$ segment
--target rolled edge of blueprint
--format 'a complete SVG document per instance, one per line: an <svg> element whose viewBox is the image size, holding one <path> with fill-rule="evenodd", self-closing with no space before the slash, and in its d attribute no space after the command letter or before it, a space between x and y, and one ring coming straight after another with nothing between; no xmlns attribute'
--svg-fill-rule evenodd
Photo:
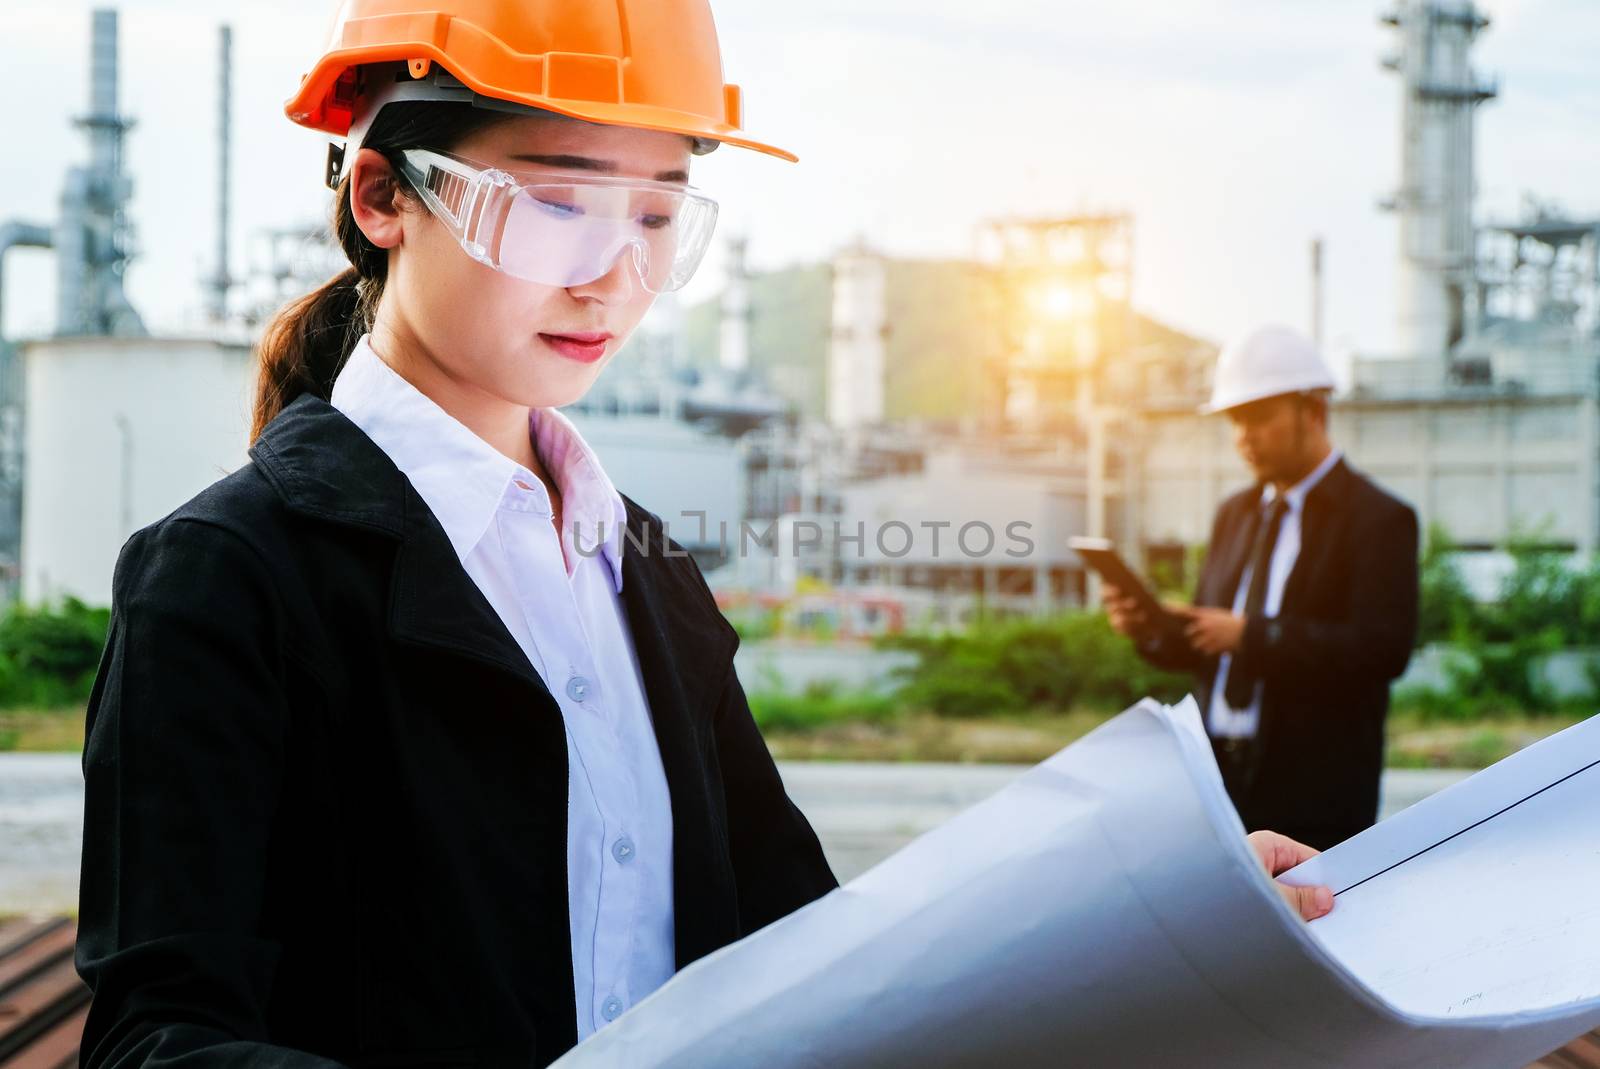
<svg viewBox="0 0 1600 1069"><path fill-rule="evenodd" d="M888 1066L1217 1067L1519 1067L1600 1023L1597 1000L1540 1013L1446 1021L1403 1015L1361 984L1309 935L1258 866L1224 793L1192 700L1172 710L1147 699L832 894L693 965L557 1063L566 1069L605 1065L677 1069Z"/></svg>

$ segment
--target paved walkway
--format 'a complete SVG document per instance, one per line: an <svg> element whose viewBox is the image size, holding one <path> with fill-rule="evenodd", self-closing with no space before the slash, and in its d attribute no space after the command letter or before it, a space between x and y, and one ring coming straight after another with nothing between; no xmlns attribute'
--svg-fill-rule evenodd
<svg viewBox="0 0 1600 1069"><path fill-rule="evenodd" d="M1000 789L1028 766L841 763L785 763L781 769L792 796L812 821L841 880L852 878L912 839ZM74 754L0 754L0 913L75 909L81 845L82 785L79 757ZM1396 771L1385 774L1385 814L1410 804L1462 777L1460 772Z"/></svg>

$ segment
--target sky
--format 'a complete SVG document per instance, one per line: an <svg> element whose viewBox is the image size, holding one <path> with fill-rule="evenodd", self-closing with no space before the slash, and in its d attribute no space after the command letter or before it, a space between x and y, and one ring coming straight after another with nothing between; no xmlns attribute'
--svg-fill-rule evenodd
<svg viewBox="0 0 1600 1069"><path fill-rule="evenodd" d="M1367 0L984 0L983 4L945 0L713 0L727 79L744 86L747 131L798 153L799 165L728 147L696 161L694 181L723 204L719 235L745 234L757 270L819 260L861 237L891 256L970 256L983 219L1121 209L1135 216L1135 302L1146 314L1215 341L1268 321L1309 324L1309 242L1325 240L1325 321L1330 350L1393 351L1396 223L1375 206L1398 182L1399 85L1377 64L1395 42ZM251 234L325 218L329 195L320 180L327 138L289 123L281 106L324 45L334 0L128 0L121 9L121 109L138 120L126 147L140 255L129 270L128 293L157 332L195 324L215 239L216 26L234 26L234 272L244 267ZM1600 9L1592 0L1479 0L1495 21L1477 47L1476 66L1503 90L1478 116L1479 215L1509 219L1530 192L1582 215L1600 211L1600 116L1600 68L1591 62ZM0 0L6 35L0 42L0 220L53 221L65 169L87 154L70 120L86 108L90 2ZM47 251L21 250L8 259L3 327L12 335L49 333L54 321L53 259ZM722 257L716 251L682 297L692 301L719 288Z"/></svg>

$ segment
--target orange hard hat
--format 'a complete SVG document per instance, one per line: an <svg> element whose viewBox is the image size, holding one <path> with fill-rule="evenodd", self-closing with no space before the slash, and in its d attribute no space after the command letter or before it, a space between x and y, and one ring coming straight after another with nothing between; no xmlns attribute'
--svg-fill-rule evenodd
<svg viewBox="0 0 1600 1069"><path fill-rule="evenodd" d="M684 134L703 147L725 142L794 161L794 154L742 135L740 87L723 82L720 51L708 0L344 0L336 14L327 48L284 109L295 123L346 138L364 90L361 68L374 64L407 64L412 79L429 79L436 64L473 94L594 122Z"/></svg>

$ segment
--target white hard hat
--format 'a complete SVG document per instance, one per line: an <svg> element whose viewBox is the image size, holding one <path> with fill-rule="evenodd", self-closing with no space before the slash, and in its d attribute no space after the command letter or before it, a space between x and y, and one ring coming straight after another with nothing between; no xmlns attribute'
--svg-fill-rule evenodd
<svg viewBox="0 0 1600 1069"><path fill-rule="evenodd" d="M1274 396L1335 389L1336 385L1331 371L1311 340L1296 330L1285 326L1269 325L1257 329L1229 343L1219 354L1210 402L1199 409L1202 414L1216 413Z"/></svg>

